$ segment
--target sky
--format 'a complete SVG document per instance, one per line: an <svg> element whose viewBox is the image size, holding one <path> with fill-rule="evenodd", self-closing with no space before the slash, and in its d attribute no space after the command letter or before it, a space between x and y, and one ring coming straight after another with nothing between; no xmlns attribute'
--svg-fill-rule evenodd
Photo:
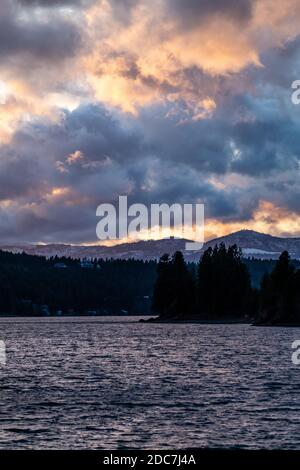
<svg viewBox="0 0 300 470"><path fill-rule="evenodd" d="M126 195L131 203L205 203L206 239L247 228L279 236L300 236L300 107L291 103L291 83L300 78L300 0L213 0L1 0L0 7L0 243L96 243L96 208L101 203L115 203L120 195Z"/></svg>

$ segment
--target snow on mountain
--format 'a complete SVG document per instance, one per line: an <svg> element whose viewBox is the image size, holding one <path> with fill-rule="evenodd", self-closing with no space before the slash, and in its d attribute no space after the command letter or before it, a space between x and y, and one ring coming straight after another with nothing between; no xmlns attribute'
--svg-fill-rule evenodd
<svg viewBox="0 0 300 470"><path fill-rule="evenodd" d="M205 248L209 246L213 246L217 243L224 242L226 246L235 244L241 248L245 256L250 257L269 259L277 259L282 252L286 250L290 253L291 257L296 258L300 258L300 238L281 238L249 230L242 230L210 241L205 244Z"/></svg>
<svg viewBox="0 0 300 470"><path fill-rule="evenodd" d="M205 243L203 249L199 251L185 251L185 243L189 240L179 239L168 239L143 241L121 244L110 247L98 245L89 246L83 245L52 244L40 245L8 245L0 247L3 250L16 253L25 252L29 254L44 256L48 258L54 256L63 256L82 259L87 258L102 258L127 259L131 258L148 260L151 259L156 259L166 253L172 254L178 250L183 251L187 260L192 261L198 260L204 250L210 246L212 247L222 242L227 246L235 244L241 248L245 257L251 257L267 259L277 259L281 252L285 250L289 251L292 258L300 258L300 238L282 238L247 230L242 230L222 237L211 240Z"/></svg>
<svg viewBox="0 0 300 470"><path fill-rule="evenodd" d="M264 256L264 255L271 256L279 256L280 254L280 252L271 252L259 249L253 248L243 248L242 251L244 256L253 256L257 255Z"/></svg>

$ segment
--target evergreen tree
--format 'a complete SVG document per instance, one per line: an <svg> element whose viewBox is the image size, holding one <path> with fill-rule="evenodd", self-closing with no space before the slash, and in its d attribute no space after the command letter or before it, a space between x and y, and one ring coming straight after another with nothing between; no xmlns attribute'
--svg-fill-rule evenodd
<svg viewBox="0 0 300 470"><path fill-rule="evenodd" d="M252 291L250 277L246 266L242 261L242 251L235 245L227 248L223 243L214 247L214 249L209 248L204 253L200 261L198 268L198 278L197 282L198 290L198 303L199 313L207 317L214 317L218 318L229 317L242 317L248 312L247 305L251 304Z"/></svg>
<svg viewBox="0 0 300 470"><path fill-rule="evenodd" d="M194 307L194 285L191 273L189 271L185 262L183 255L179 250L174 255L172 259L171 265L172 285L172 298L173 296L172 312L178 315L185 315L191 313Z"/></svg>
<svg viewBox="0 0 300 470"><path fill-rule="evenodd" d="M187 267L182 253L177 251L170 260L169 255L164 255L159 262L157 272L157 278L154 289L153 302L153 310L163 317L182 315L190 313L194 307L194 286L192 276Z"/></svg>
<svg viewBox="0 0 300 470"><path fill-rule="evenodd" d="M171 272L170 266L171 262L169 254L164 254L160 259L157 268L157 278L154 287L152 306L154 312L163 315L167 314L171 304L172 300Z"/></svg>
<svg viewBox="0 0 300 470"><path fill-rule="evenodd" d="M213 312L213 285L214 281L213 272L212 257L213 251L210 246L204 253L198 265L197 286L197 307L199 312L203 313L209 317Z"/></svg>
<svg viewBox="0 0 300 470"><path fill-rule="evenodd" d="M300 278L299 273L291 262L288 251L284 251L280 256L273 270L269 275L265 275L261 284L261 299L260 322L276 323L280 322L287 323L295 321L299 318L299 304Z"/></svg>

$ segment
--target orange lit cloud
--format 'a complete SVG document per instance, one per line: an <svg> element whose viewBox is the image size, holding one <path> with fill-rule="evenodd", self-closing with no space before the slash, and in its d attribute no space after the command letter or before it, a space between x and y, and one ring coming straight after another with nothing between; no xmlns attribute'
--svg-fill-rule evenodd
<svg viewBox="0 0 300 470"><path fill-rule="evenodd" d="M238 221L231 223L209 218L205 220L205 241L224 236L242 229L252 230L264 233L269 233L275 236L290 236L300 237L300 218L299 214L294 213L284 208L276 207L272 202L262 201L257 209L253 214L253 218L242 222ZM156 235L154 230L144 230L135 235L135 237L131 236L115 241L110 240L100 244L111 246L122 243L126 243L134 241L167 238L171 235L182 239L182 232L176 227L170 231L170 229L162 229L157 226ZM193 240L194 236L194 228L190 228L190 235L185 234L187 238Z"/></svg>
<svg viewBox="0 0 300 470"><path fill-rule="evenodd" d="M252 14L248 21L241 23L234 18L220 14L208 16L204 21L190 28L183 28L179 19L168 14L165 1L157 0L153 2L140 1L132 11L130 21L122 22L115 16L108 0L95 5L86 13L90 32L90 41L93 45L91 53L83 62L87 77L93 88L96 98L111 105L121 107L124 111L136 113L141 106L165 100L173 102L181 98L194 108L194 115L201 119L201 102L206 99L215 101L215 92L220 91L215 83L207 88L193 86L193 81L186 71L196 68L214 78L238 73L249 66L262 67L260 57L268 48L281 46L297 35L300 16L298 0L287 0L284 5L268 0L262 2L252 1Z"/></svg>
<svg viewBox="0 0 300 470"><path fill-rule="evenodd" d="M0 76L12 89L11 101L15 101L15 106L2 107L1 112L2 133L9 133L13 127L13 123L27 114L57 116L57 108L73 109L85 100L94 99L112 106L120 107L123 111L137 114L141 107L165 101L174 105L181 100L185 101L190 119L203 119L211 116L218 103L217 95L222 93L222 86L216 78L229 77L242 71L249 66L262 67L260 56L269 48L282 46L297 35L300 16L299 0L289 0L279 3L272 0L251 1L252 11L247 20L240 20L235 13L223 15L221 9L206 15L204 20L187 27L180 17L170 14L169 7L173 3L166 0L139 0L125 16L127 21L120 20L120 9L114 8L109 0L99 0L79 12L74 9L72 27L77 25L82 44L78 51L55 63L50 55L48 63L29 58L27 63L19 58L3 62L0 67ZM211 77L211 82L200 80L190 71L195 68L201 73ZM69 22L72 9L60 9L59 18ZM41 23L47 20L40 12ZM82 87L83 93L78 93L78 86Z"/></svg>
<svg viewBox="0 0 300 470"><path fill-rule="evenodd" d="M278 234L299 234L298 200L300 140L298 136L300 121L299 107L292 107L289 94L293 75L300 72L298 55L294 52L299 48L300 0L277 2L273 0L99 0L66 2L63 8L58 2L21 2L13 0L1 0L0 25L0 194L2 220L9 237L14 225L17 239L20 235L18 219L23 220L29 239L35 229L40 240L40 230L51 231L59 218L61 233L76 241L92 240L94 236L95 206L103 199L114 201L121 192L138 201L204 202L207 208L206 232L207 238L245 228ZM26 216L18 217L25 207Z"/></svg>
<svg viewBox="0 0 300 470"><path fill-rule="evenodd" d="M300 237L300 215L284 208L275 206L272 202L262 201L251 219L242 222L238 221L232 223L217 221L219 220L209 219L205 221L205 226L206 240L225 235L243 229L254 230L263 233L269 233L275 236L291 236Z"/></svg>

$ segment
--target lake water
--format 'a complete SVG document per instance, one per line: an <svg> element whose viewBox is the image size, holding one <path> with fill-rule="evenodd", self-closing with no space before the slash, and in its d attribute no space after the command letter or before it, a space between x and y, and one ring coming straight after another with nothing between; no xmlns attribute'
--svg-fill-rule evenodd
<svg viewBox="0 0 300 470"><path fill-rule="evenodd" d="M135 318L113 318L0 319L0 340L6 340L7 364L0 367L0 449L112 449L138 448L145 449L216 448L265 448L300 449L300 366L293 365L291 359L293 341L300 338L300 328L258 328L245 325L151 324L137 323Z"/></svg>

